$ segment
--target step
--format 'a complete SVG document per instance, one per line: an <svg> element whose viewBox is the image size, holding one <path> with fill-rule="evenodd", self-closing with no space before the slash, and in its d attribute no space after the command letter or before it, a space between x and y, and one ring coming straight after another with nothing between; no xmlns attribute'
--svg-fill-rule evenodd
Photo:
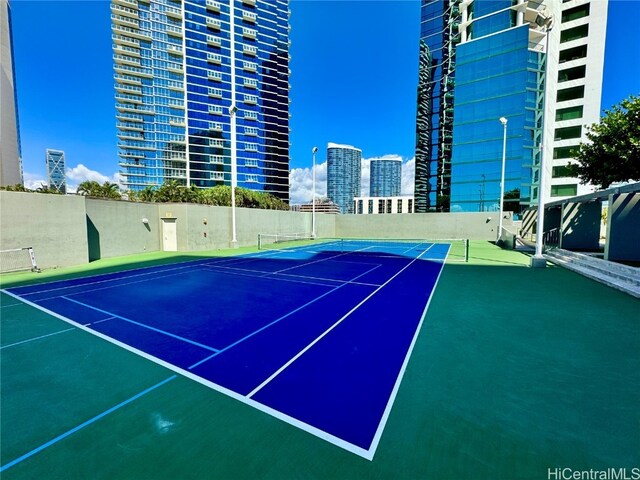
<svg viewBox="0 0 640 480"><path fill-rule="evenodd" d="M620 279L624 281L633 283L640 286L640 269L604 260L588 255L560 249L554 249L545 253L552 257L563 259L576 265L592 270L597 271L604 275Z"/></svg>
<svg viewBox="0 0 640 480"><path fill-rule="evenodd" d="M549 261L587 277L640 299L640 283L636 278L632 277L620 278L620 275L611 275L604 273L599 269L593 269L587 266L582 263L578 263L572 260L571 256L561 256L547 253L545 256Z"/></svg>

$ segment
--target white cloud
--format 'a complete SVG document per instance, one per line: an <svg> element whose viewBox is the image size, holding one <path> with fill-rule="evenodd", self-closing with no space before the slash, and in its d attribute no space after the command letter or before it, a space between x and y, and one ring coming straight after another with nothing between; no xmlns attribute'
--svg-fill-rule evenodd
<svg viewBox="0 0 640 480"><path fill-rule="evenodd" d="M47 179L43 179L41 175L37 174L32 174L25 171L23 175L24 184L25 188L29 190L34 190L41 187L43 185L48 186L49 183Z"/></svg>
<svg viewBox="0 0 640 480"><path fill-rule="evenodd" d="M290 171L289 179L290 187L290 204L301 204L311 202L312 198L312 189L313 181L311 168L295 168ZM324 162L320 164L316 164L316 197L326 197L327 164L328 163Z"/></svg>
<svg viewBox="0 0 640 480"><path fill-rule="evenodd" d="M67 186L67 191L72 193L76 191L78 184L79 184L85 181L95 181L101 184L105 182L115 183L121 185L122 176L117 172L116 172L110 177L99 172L91 169L82 164L79 164L75 167L66 170Z"/></svg>

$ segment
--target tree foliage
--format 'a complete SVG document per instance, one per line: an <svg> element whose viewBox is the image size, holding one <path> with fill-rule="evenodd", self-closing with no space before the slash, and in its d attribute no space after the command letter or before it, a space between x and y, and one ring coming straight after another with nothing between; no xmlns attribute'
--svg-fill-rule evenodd
<svg viewBox="0 0 640 480"><path fill-rule="evenodd" d="M79 184L76 193L79 195L84 195L90 197L99 198L120 199L121 197L119 186L115 183L105 182L101 185L99 182L87 180Z"/></svg>
<svg viewBox="0 0 640 480"><path fill-rule="evenodd" d="M594 124L588 128L587 137L589 142L581 144L574 153L575 159L579 162L569 164L569 169L571 174L580 178L582 183L590 183L605 188L615 182L622 182L630 180L640 180L640 96L632 95L619 104L606 111L599 124Z"/></svg>

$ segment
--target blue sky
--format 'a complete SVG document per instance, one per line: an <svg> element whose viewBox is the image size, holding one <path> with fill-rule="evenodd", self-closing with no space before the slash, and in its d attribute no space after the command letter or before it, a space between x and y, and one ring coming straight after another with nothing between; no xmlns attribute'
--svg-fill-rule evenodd
<svg viewBox="0 0 640 480"><path fill-rule="evenodd" d="M324 162L327 142L350 144L362 149L364 158L392 155L401 156L406 162L414 157L415 110L420 7L419 0L393 1L363 0L355 1L291 0L291 101L291 139L292 197L303 198L307 195L310 179L311 147L319 146L318 163ZM14 50L23 160L26 182L46 179L44 159L46 147L65 150L70 185L86 179L111 180L118 170L116 139L109 1L46 1L12 0ZM640 42L629 41L626 18L640 17L640 0L610 0L602 107L607 108L634 93L640 94ZM324 171L320 170L318 179L321 184ZM323 194L323 186L319 185L318 193ZM405 175L405 184L412 176Z"/></svg>

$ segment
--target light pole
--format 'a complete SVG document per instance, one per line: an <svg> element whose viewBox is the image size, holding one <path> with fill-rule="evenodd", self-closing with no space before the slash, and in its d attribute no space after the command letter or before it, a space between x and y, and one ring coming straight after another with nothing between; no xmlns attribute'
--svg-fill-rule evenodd
<svg viewBox="0 0 640 480"><path fill-rule="evenodd" d="M231 133L230 137L231 143L231 207L232 231L231 248L237 248L238 246L236 230L236 208L235 191L237 184L237 178L236 137L236 119L237 107L233 103L229 110L231 121Z"/></svg>
<svg viewBox="0 0 640 480"><path fill-rule="evenodd" d="M500 187L499 210L499 224L497 236L497 242L501 241L500 240L503 226L503 206L504 188L505 174L506 152L506 142L507 126L508 120L504 117L499 118L503 126L503 142L502 155L501 176Z"/></svg>
<svg viewBox="0 0 640 480"><path fill-rule="evenodd" d="M553 24L553 16L545 17L539 17L540 23L536 20L538 24L545 27L546 37L545 63L544 78L544 91L542 108L543 112L543 122L540 145L539 179L538 196L538 203L536 229L536 247L534 256L531 259L530 267L539 268L546 268L546 260L542 254L543 246L544 222L544 180L545 176L544 163L545 156L544 153L544 135L546 124L546 100L548 92L547 74L550 59L549 52L549 39Z"/></svg>
<svg viewBox="0 0 640 480"><path fill-rule="evenodd" d="M316 165L315 156L316 158L317 147L313 147L312 150L312 230L311 237L315 239L316 237L316 231L315 212L316 196L315 198L316 190L315 182L316 176L316 170L315 172Z"/></svg>

